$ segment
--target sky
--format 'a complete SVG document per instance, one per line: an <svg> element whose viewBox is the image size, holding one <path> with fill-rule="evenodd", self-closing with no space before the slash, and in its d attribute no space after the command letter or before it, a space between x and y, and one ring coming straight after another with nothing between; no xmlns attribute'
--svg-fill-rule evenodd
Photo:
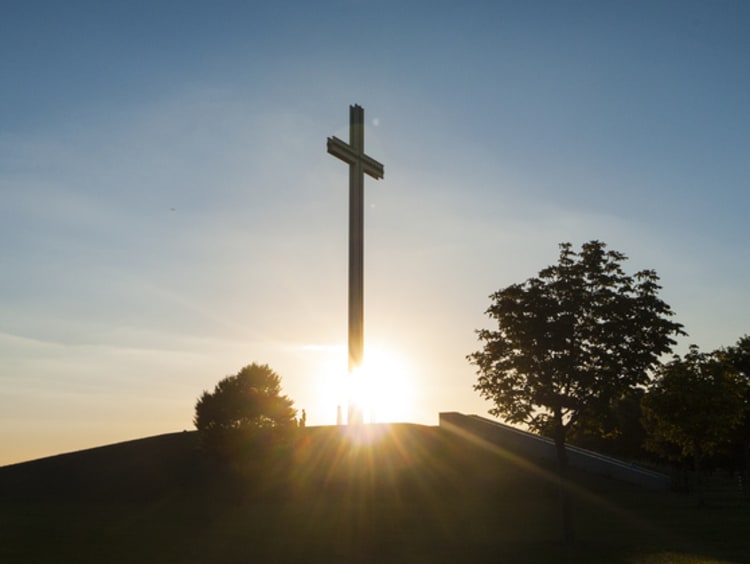
<svg viewBox="0 0 750 564"><path fill-rule="evenodd" d="M682 354L692 342L707 351L733 344L750 330L750 221L750 32L750 4L742 0L552 1L451 2L408 0L347 0L312 2L3 0L0 32L0 465L140 437L191 429L195 403L201 393L251 362L270 365L282 378L282 388L313 425L334 423L346 376L348 174L346 165L326 152L326 137L348 138L349 104L365 107L367 153L386 167L383 181L365 180L365 358L378 373L376 419L436 425L441 410L485 415L491 406L472 389L477 375L465 356L481 348L474 330L492 326L485 313L492 292L529 278L557 260L559 243L599 240L628 256L627 272L653 267L661 278L661 293L689 334L674 349Z"/></svg>

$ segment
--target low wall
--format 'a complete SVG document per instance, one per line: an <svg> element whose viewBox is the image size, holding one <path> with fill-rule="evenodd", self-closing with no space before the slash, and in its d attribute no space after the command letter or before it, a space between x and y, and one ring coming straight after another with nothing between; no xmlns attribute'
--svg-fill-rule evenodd
<svg viewBox="0 0 750 564"><path fill-rule="evenodd" d="M466 433L482 438L524 458L555 462L556 458L555 445L552 439L533 434L492 420L474 415L466 415L455 412L439 413L439 426L451 432ZM665 490L671 487L671 480L668 476L610 457L569 445L565 448L570 466L582 470L616 479L651 489Z"/></svg>

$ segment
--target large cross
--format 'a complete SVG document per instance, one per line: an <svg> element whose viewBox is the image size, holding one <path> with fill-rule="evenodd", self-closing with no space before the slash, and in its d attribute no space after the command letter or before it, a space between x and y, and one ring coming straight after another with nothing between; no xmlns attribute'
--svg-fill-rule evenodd
<svg viewBox="0 0 750 564"><path fill-rule="evenodd" d="M358 105L352 105L350 109L350 138L348 144L336 137L328 137L327 142L327 152L349 164L349 264L348 329L348 365L350 373L361 365L363 357L363 316L364 312L363 297L364 264L363 257L364 227L364 173L376 179L384 178L384 166L364 153L364 109Z"/></svg>

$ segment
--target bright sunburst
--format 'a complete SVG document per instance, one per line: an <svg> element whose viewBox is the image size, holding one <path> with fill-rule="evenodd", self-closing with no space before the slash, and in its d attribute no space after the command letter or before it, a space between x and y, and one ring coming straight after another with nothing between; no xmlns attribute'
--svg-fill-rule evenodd
<svg viewBox="0 0 750 564"><path fill-rule="evenodd" d="M365 422L395 422L408 421L412 417L413 395L412 372L405 359L394 350L375 345L365 349L364 364L351 374L346 373L345 349L335 366L329 364L321 382L320 394L322 404L341 406L343 423L347 420L347 406L354 403L361 411Z"/></svg>

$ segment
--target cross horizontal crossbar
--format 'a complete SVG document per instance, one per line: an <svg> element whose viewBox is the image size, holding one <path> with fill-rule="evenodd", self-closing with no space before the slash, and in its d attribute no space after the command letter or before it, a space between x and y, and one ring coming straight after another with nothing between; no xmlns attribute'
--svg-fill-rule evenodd
<svg viewBox="0 0 750 564"><path fill-rule="evenodd" d="M334 136L327 139L327 151L350 165L354 165L361 161L363 172L376 179L382 179L384 175L384 168L382 164L367 155L353 149L352 146Z"/></svg>

